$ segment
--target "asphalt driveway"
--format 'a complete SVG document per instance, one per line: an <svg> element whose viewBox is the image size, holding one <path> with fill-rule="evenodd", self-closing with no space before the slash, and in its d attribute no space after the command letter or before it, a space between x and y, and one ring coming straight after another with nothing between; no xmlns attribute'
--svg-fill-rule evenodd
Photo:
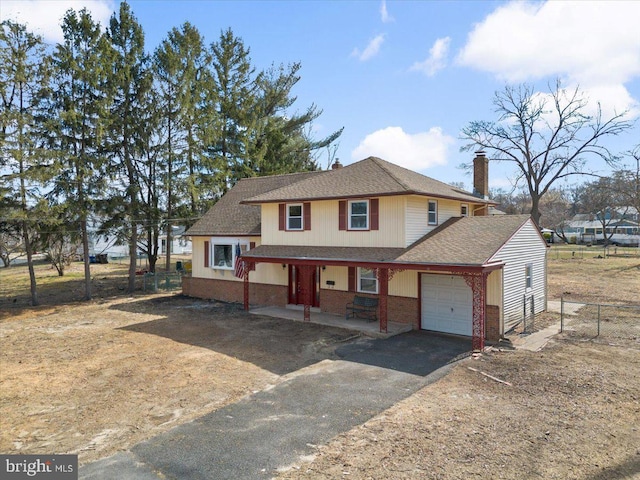
<svg viewBox="0 0 640 480"><path fill-rule="evenodd" d="M315 445L324 444L336 435L363 423L446 373L454 361L470 350L470 340L435 336L420 332L411 332L387 339L360 339L340 346L335 352L339 360L324 360L286 375L277 386L257 393L137 445L130 450L82 467L79 472L82 479L138 479L142 480L171 479L243 479L270 478L280 469L299 461L302 456L313 454Z"/></svg>

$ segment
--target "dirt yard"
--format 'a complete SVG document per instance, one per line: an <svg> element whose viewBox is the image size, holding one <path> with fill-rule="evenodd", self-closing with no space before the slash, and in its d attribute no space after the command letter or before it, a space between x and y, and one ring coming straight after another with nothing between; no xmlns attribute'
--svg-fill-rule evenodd
<svg viewBox="0 0 640 480"><path fill-rule="evenodd" d="M59 279L44 265L38 269L44 306L29 308L25 268L0 269L0 453L78 453L82 464L103 457L281 381L283 376L326 358L334 358L333 350L352 336L348 331L244 314L237 306L188 299L170 294L124 296L123 266L94 265L95 301L74 304L81 297L80 266L74 265L67 280ZM445 479L472 478L522 478L603 479L640 477L640 342L636 339L622 345L573 341L559 338L537 354L524 351L495 351L461 362L446 378L424 389L361 426L336 437L330 444L318 447L315 459L282 473L280 478L422 478ZM552 297L568 292L576 299L624 303L636 302L640 288L640 258L627 259L571 259L550 261L549 291Z"/></svg>

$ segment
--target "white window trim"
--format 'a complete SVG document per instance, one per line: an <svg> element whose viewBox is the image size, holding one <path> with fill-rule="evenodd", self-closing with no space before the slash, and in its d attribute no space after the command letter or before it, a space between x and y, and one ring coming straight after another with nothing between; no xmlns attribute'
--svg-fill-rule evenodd
<svg viewBox="0 0 640 480"><path fill-rule="evenodd" d="M427 215L428 225L438 225L438 204L437 200L429 200L428 203ZM431 212L430 208L432 204L436 206L434 211L435 217L435 221L433 222L429 219Z"/></svg>
<svg viewBox="0 0 640 480"><path fill-rule="evenodd" d="M468 204L461 204L460 207L461 216L464 217L468 217L469 215L469 208ZM466 209L466 213L463 213L462 210L463 208Z"/></svg>
<svg viewBox="0 0 640 480"><path fill-rule="evenodd" d="M286 231L304 231L304 205L301 203L294 203L292 204L286 204ZM290 218L297 218L299 217L290 217L290 208L295 206L299 206L301 214L300 217L300 228L291 228L289 222Z"/></svg>
<svg viewBox="0 0 640 480"><path fill-rule="evenodd" d="M366 199L362 200L350 200L347 207L348 211L347 210L348 222L348 230L364 231L369 230L370 224L370 204L369 200ZM365 217L366 223L365 227L352 227L352 205L355 203L366 203L367 207L367 211ZM363 215L357 215L359 217Z"/></svg>
<svg viewBox="0 0 640 480"><path fill-rule="evenodd" d="M528 292L532 290L533 286L533 263L527 263L525 266L525 290Z"/></svg>
<svg viewBox="0 0 640 480"><path fill-rule="evenodd" d="M358 267L357 270L357 292L362 293L374 294L378 294L379 292L379 283L374 270L375 290L376 291L363 290L361 287L361 282L362 278L361 275L362 267ZM373 272L373 269L366 269L368 270L372 270ZM367 280L372 280L369 278L367 278Z"/></svg>
<svg viewBox="0 0 640 480"><path fill-rule="evenodd" d="M211 237L209 240L209 254L210 264L209 268L216 270L227 271L232 271L235 269L236 251L236 247L239 243L242 251L243 252L248 252L250 244L246 239L242 239L230 237ZM232 250L231 267L215 265L215 260L214 251L216 245L231 245Z"/></svg>

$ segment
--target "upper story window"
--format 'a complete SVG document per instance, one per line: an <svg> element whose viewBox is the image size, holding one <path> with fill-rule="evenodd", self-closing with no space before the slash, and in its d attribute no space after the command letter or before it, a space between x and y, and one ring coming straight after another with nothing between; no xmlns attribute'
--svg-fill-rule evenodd
<svg viewBox="0 0 640 480"><path fill-rule="evenodd" d="M369 227L369 203L367 200L349 201L349 230L367 230Z"/></svg>
<svg viewBox="0 0 640 480"><path fill-rule="evenodd" d="M438 223L437 212L437 201L435 200L429 200L428 203L428 224L431 225L437 225Z"/></svg>
<svg viewBox="0 0 640 480"><path fill-rule="evenodd" d="M287 207L287 230L303 230L303 204L288 204Z"/></svg>
<svg viewBox="0 0 640 480"><path fill-rule="evenodd" d="M468 215L468 205L466 204L461 204L461 208L460 212L462 217L467 217Z"/></svg>
<svg viewBox="0 0 640 480"><path fill-rule="evenodd" d="M311 202L304 202L302 203L294 203L288 204L282 203L278 205L278 229L281 231L303 231L311 230Z"/></svg>
<svg viewBox="0 0 640 480"><path fill-rule="evenodd" d="M371 198L373 199L348 200L340 200L338 203L338 224L339 230L362 231L374 231L379 229L380 225L379 215L380 207L380 203L378 198Z"/></svg>

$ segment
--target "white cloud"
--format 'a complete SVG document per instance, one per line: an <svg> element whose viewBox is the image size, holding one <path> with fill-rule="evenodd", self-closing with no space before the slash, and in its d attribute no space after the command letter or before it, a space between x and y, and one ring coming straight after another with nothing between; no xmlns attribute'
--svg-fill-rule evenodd
<svg viewBox="0 0 640 480"><path fill-rule="evenodd" d="M386 0L382 0L380 10L381 19L383 23L387 23L392 22L396 19L389 15L387 8Z"/></svg>
<svg viewBox="0 0 640 480"><path fill-rule="evenodd" d="M638 35L637 20L640 16L640 2L593 1L589 2L549 2L543 3L513 2L500 7L475 26L458 58L459 62L464 65L491 72L510 81L515 82L555 75L567 75L589 83L608 82L622 83L640 74L640 35Z"/></svg>
<svg viewBox="0 0 640 480"><path fill-rule="evenodd" d="M114 0L2 0L2 6L0 13L0 20L10 19L26 25L28 30L43 37L46 42L60 42L64 39L60 25L65 12L71 8L78 11L86 7L91 14L94 21L99 22L104 29L114 9Z"/></svg>
<svg viewBox="0 0 640 480"><path fill-rule="evenodd" d="M601 103L605 115L630 109L636 116L640 110L638 99L634 99L624 84L640 76L640 37L638 33L637 20L640 16L640 2L620 1L563 2L559 1L549 1L544 3L512 2L498 8L489 15L470 32L466 43L456 59L459 64L489 72L501 79L511 83L548 79L558 76L568 88L574 88L577 84L590 100L589 110L595 112L597 101Z"/></svg>
<svg viewBox="0 0 640 480"><path fill-rule="evenodd" d="M454 138L443 133L441 128L433 127L429 131L413 134L405 133L401 127L388 127L368 134L352 152L351 156L353 160L359 160L371 156L376 156L396 164L415 171L421 171L434 166L447 164L447 153L450 146L456 142Z"/></svg>
<svg viewBox="0 0 640 480"><path fill-rule="evenodd" d="M385 35L381 33L371 40L367 46L361 53L357 47L353 50L351 55L357 58L361 61L366 61L378 54L381 47L384 41Z"/></svg>
<svg viewBox="0 0 640 480"><path fill-rule="evenodd" d="M445 67L451 41L450 37L444 37L436 40L429 51L429 57L425 60L421 62L416 62L411 66L410 71L419 71L430 77Z"/></svg>

